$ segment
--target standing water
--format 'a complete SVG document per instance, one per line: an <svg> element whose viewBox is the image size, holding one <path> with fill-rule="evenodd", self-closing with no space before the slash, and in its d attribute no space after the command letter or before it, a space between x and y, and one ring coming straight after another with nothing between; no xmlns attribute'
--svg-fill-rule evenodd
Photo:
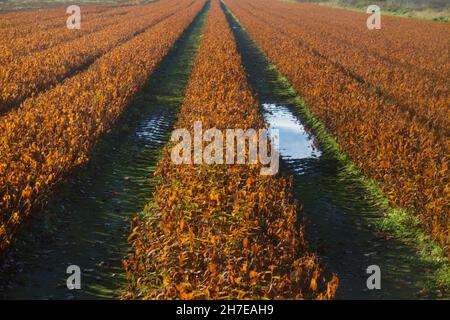
<svg viewBox="0 0 450 320"><path fill-rule="evenodd" d="M337 298L344 299L407 299L424 297L428 298L433 297L425 289L433 271L419 261L417 254L413 248L377 231L374 225L376 221L382 218L385 210L376 197L370 194L357 173L350 173L343 162L333 153L322 148L314 137L302 124L299 101L290 86L281 79L274 67L270 65L261 51L230 13L226 11L229 22L234 34L247 71L250 84L258 96L265 119L271 128L279 130L280 153L282 171L294 177L295 195L304 209L301 214L311 249L321 258L327 274L336 273L340 281ZM378 265L381 270L381 290L368 290L367 280L370 275L366 271L370 265Z"/></svg>
<svg viewBox="0 0 450 320"><path fill-rule="evenodd" d="M315 145L312 140L310 135L308 135L305 128L301 123L286 106L269 103L264 103L262 104L265 121L274 129L278 129L282 134L282 138L280 141L279 150L284 160L295 160L313 158L318 158L323 154Z"/></svg>

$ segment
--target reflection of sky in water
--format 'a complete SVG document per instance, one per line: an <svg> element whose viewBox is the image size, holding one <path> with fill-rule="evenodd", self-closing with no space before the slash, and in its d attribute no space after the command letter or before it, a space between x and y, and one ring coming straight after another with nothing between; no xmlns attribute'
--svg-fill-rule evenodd
<svg viewBox="0 0 450 320"><path fill-rule="evenodd" d="M136 136L146 142L150 142L161 141L164 136L165 131L168 125L167 120L163 115L156 115L151 117L140 124L136 129Z"/></svg>
<svg viewBox="0 0 450 320"><path fill-rule="evenodd" d="M283 106L265 103L267 104L263 104L264 113L264 117L266 121L270 126L271 129L279 129L279 146L280 154L283 159L296 159L315 158L320 157L321 152L314 147L312 139L308 135L303 126L287 107Z"/></svg>

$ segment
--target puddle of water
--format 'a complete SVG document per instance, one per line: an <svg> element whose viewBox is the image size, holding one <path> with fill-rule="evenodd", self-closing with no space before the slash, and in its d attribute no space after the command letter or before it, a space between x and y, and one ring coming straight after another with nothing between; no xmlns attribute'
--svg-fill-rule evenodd
<svg viewBox="0 0 450 320"><path fill-rule="evenodd" d="M379 200L367 192L366 188L357 177L345 170L345 165L333 155L317 146L315 139L302 124L298 103L295 96L284 83L280 82L277 74L245 31L228 15L229 22L232 28L248 74L249 83L258 95L266 122L273 128L280 129L280 141L281 171L294 176L294 195L304 207L300 217L304 220L306 236L310 242L310 247L322 260L327 274L336 273L341 281L336 298L347 299L393 299L434 298L433 294L425 293L424 289L433 271L427 266L420 263L413 248L385 235L378 233L373 225L384 213ZM366 283L369 276L366 272L367 267L374 264L381 268L381 290L368 290Z"/></svg>
<svg viewBox="0 0 450 320"><path fill-rule="evenodd" d="M121 261L129 249L127 238L130 233L129 226L129 218L140 211L150 199L156 182L153 175L161 149L168 139L168 135L176 119L176 115L183 98L202 30L207 6L152 76L133 104L127 110L112 132L104 137L95 149L90 162L72 175L68 182L61 186L44 212L36 214L44 217L51 216L58 217L54 234L46 242L33 244L29 243L20 248L17 257L20 261L22 270L14 274L13 279L9 279L3 294L8 299L111 299L119 296L126 283ZM66 286L66 268L72 264L80 266L82 272L81 281L81 290L68 290ZM34 233L32 220L28 228Z"/></svg>
<svg viewBox="0 0 450 320"><path fill-rule="evenodd" d="M136 128L136 137L146 143L152 144L155 141L162 141L160 136L165 136L167 128L167 124L166 115L163 114L159 115L155 115L155 116L145 120L143 123Z"/></svg>
<svg viewBox="0 0 450 320"><path fill-rule="evenodd" d="M283 160L288 162L292 160L315 158L321 157L322 152L317 148L317 144L308 133L305 128L286 106L282 106L269 103L262 103L262 106L265 120L271 129L277 129L279 132L279 146L280 154ZM297 168L298 173L301 173L301 168Z"/></svg>

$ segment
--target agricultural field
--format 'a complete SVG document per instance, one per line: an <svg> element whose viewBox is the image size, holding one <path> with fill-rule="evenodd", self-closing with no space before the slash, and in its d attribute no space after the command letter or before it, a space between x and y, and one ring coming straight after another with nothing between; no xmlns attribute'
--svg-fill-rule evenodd
<svg viewBox="0 0 450 320"><path fill-rule="evenodd" d="M297 0L288 0L286 1L309 2L327 6L365 12L369 5L375 5L382 6L384 12L389 15L437 21L443 21L450 22L450 9L449 2L445 0L366 0L309 0L305 1Z"/></svg>
<svg viewBox="0 0 450 320"><path fill-rule="evenodd" d="M303 2L274 0L159 0L151 1L90 1L72 2L7 1L0 4L0 282L0 299L234 300L441 299L450 299L450 190L449 179L450 121L450 30L448 22L386 15L372 8L368 13ZM254 311L272 314L271 304ZM184 305L178 314L189 314Z"/></svg>

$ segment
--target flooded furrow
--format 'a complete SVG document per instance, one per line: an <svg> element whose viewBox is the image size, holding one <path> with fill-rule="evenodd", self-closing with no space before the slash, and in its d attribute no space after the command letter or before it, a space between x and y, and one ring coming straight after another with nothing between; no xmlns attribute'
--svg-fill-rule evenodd
<svg viewBox="0 0 450 320"><path fill-rule="evenodd" d="M22 231L20 237L26 238L22 244L18 243L14 255L16 271L12 273L12 279L4 279L3 294L6 299L109 299L119 297L126 281L121 262L129 247L127 240L129 233L129 219L143 208L150 198L156 182L153 173L163 145L168 141L170 131L175 121L179 106L181 105L201 35L208 7L206 6L163 61L111 132L101 139L94 151L91 161L84 167L77 170L57 191L49 205L41 212L36 213L36 218L31 218ZM69 265L78 265L81 270L81 290L68 290L66 284L67 277L66 270ZM41 241L34 243L32 234L38 234Z"/></svg>
<svg viewBox="0 0 450 320"><path fill-rule="evenodd" d="M311 247L321 259L328 274L336 273L341 281L336 298L345 299L404 299L441 297L439 292L427 290L434 270L429 265L421 261L413 247L377 230L375 222L381 220L386 209L377 196L371 194L357 172L350 172L346 163L324 145L320 145L317 138L308 130L306 119L302 119L301 103L289 84L281 78L277 71L267 60L262 52L231 14L226 10L228 19L233 31L248 74L248 79L253 89L258 96L265 119L270 126L279 130L282 173L294 176L295 195L304 208L299 217L304 221L306 235ZM366 271L369 265L378 265L381 270L381 290L368 290L367 280L370 275Z"/></svg>

